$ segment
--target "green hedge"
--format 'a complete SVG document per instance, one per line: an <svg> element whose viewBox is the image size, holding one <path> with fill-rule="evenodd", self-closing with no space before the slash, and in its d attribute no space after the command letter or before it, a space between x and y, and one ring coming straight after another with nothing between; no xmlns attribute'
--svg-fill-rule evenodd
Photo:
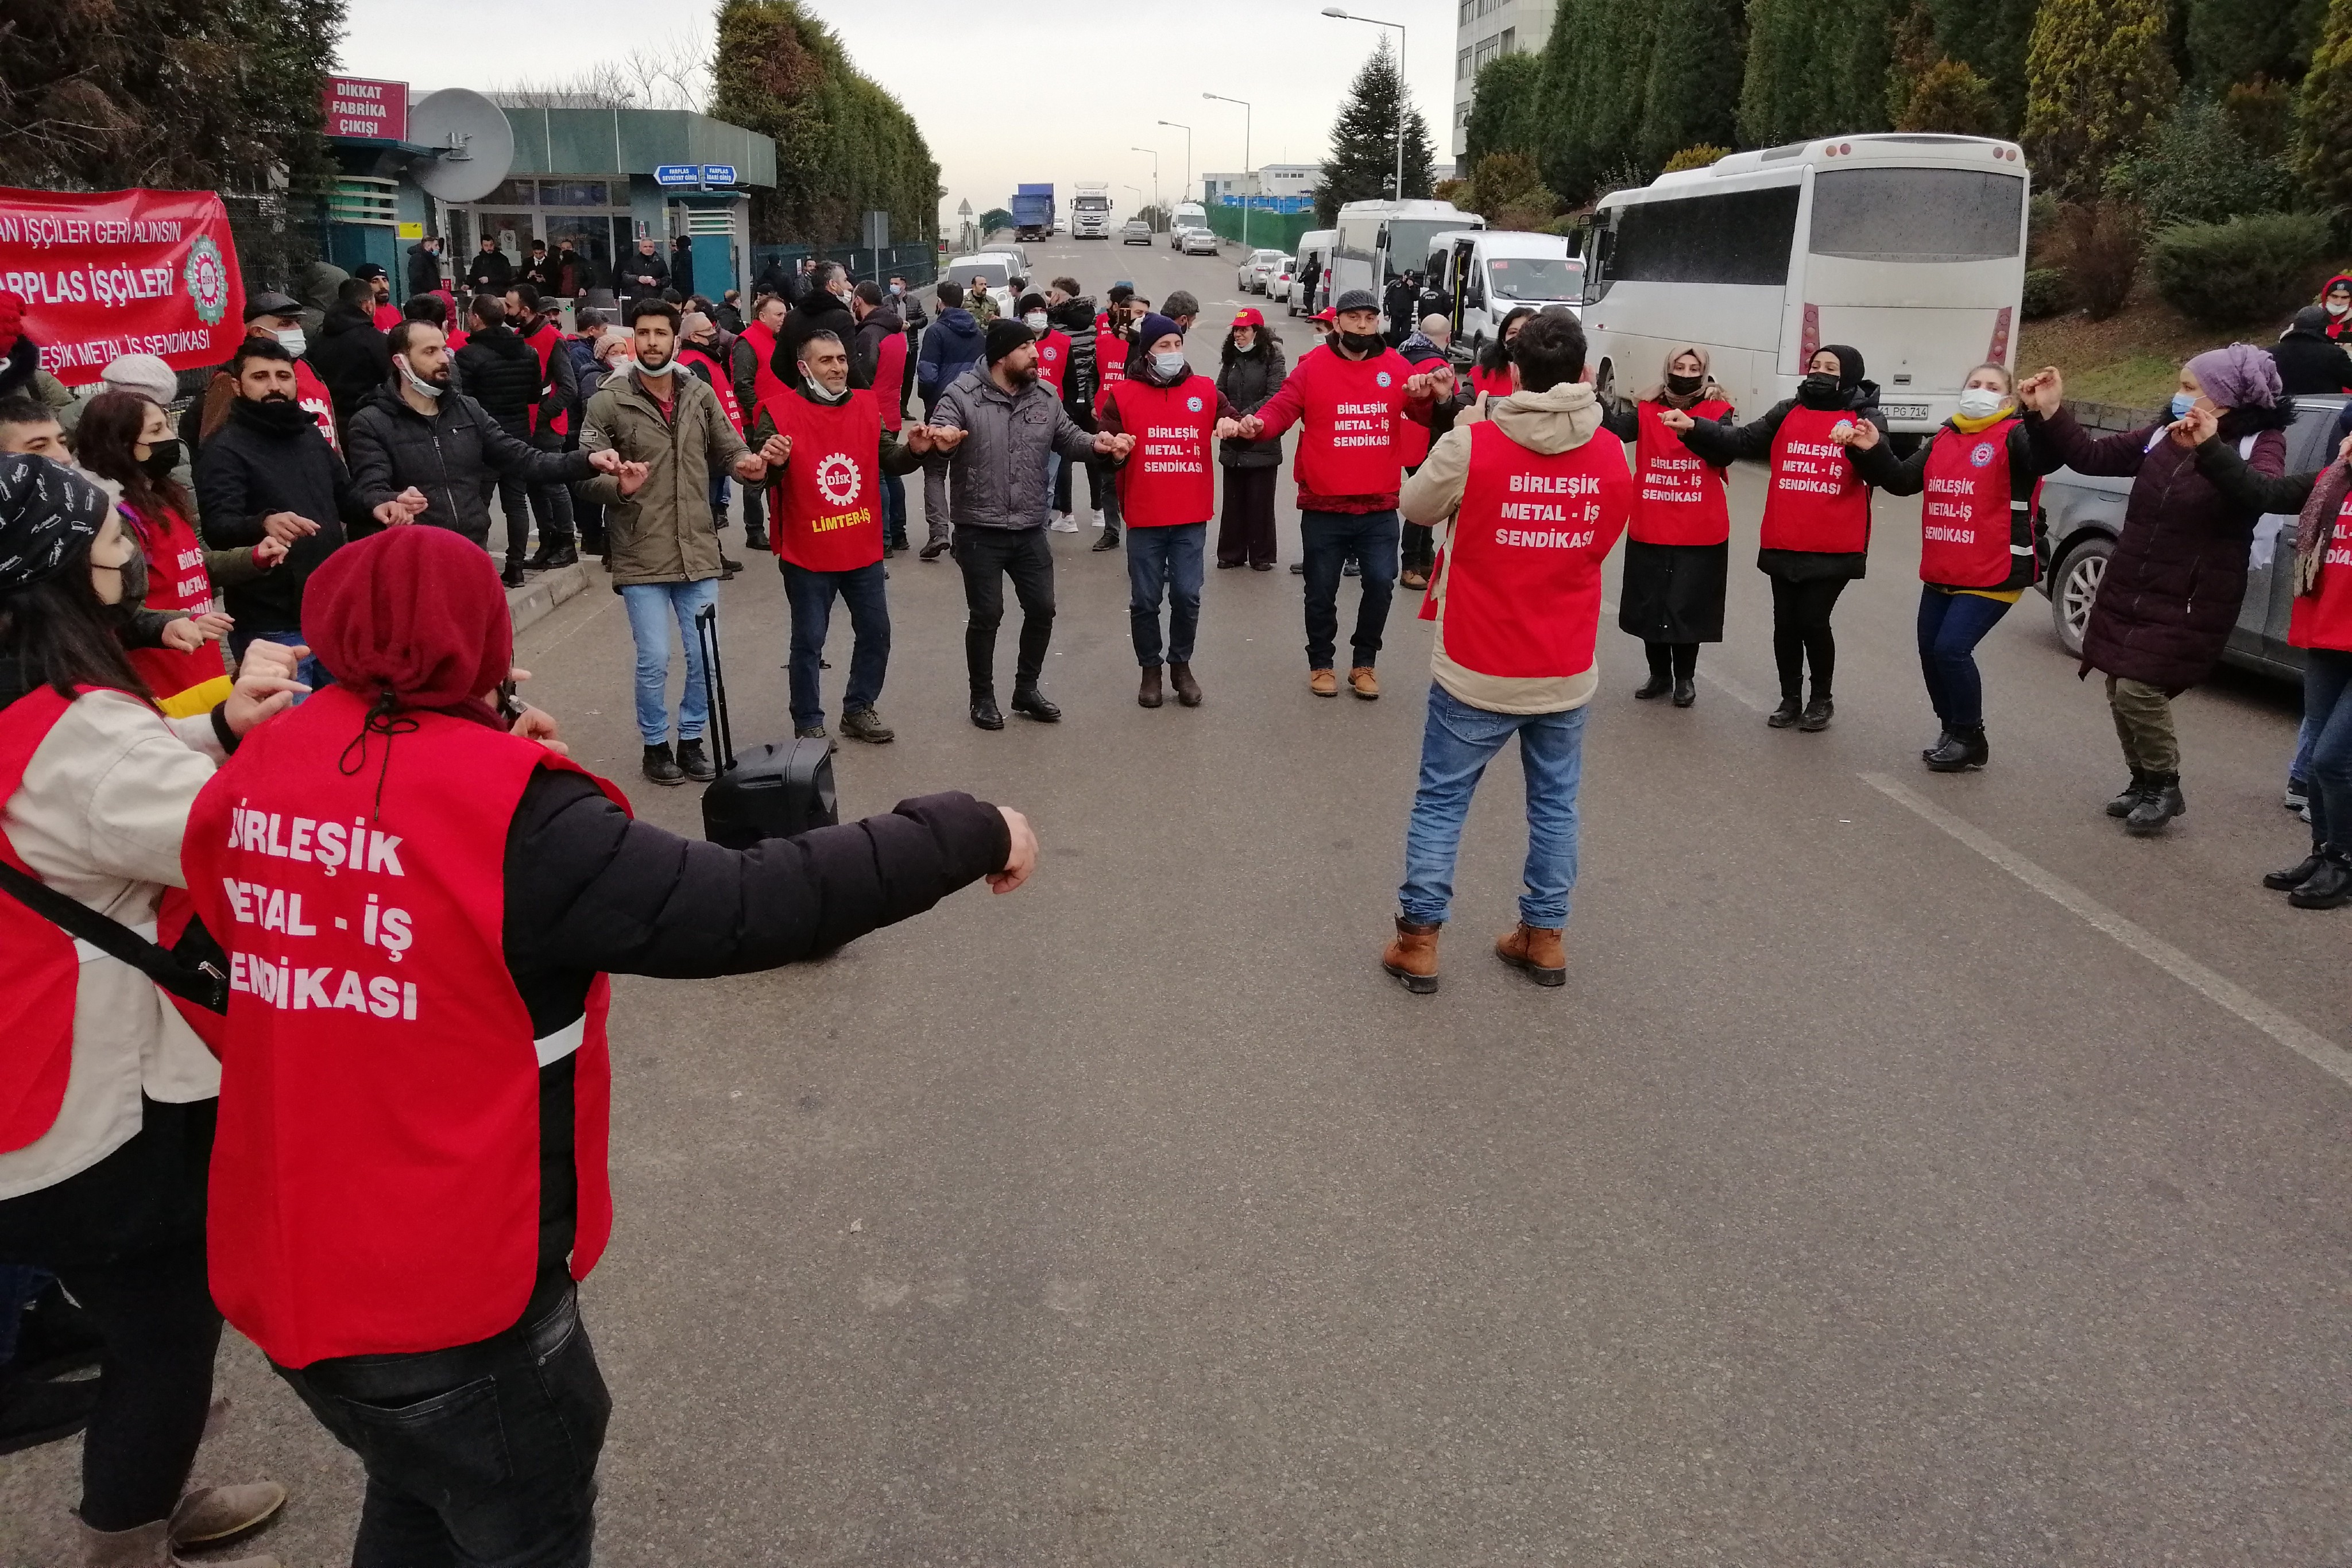
<svg viewBox="0 0 2352 1568"><path fill-rule="evenodd" d="M2072 283L2063 269L2054 267L2030 268L2023 277L2021 313L2025 319L2041 319L2060 314L2069 308L2073 301Z"/></svg>
<svg viewBox="0 0 2352 1568"><path fill-rule="evenodd" d="M2221 224L2176 224L2158 232L2148 250L2151 277L2161 297L2190 319L2211 327L2229 327L2274 318L2307 298L2324 270L2331 245L2330 219L2320 214L2275 214L2236 217Z"/></svg>

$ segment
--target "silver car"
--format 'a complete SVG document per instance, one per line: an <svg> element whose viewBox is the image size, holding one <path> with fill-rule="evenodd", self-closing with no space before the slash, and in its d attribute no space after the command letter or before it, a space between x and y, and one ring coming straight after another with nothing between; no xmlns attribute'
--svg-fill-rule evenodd
<svg viewBox="0 0 2352 1568"><path fill-rule="evenodd" d="M2068 654L2079 656L2091 608L2121 532L2131 479L2084 476L2063 467L2044 478L2036 519L2037 535L2050 565L2041 587L2050 600L2055 633ZM2273 513L2259 519L2252 536L2245 594L2223 654L2225 662L2262 674L2300 681L2305 655L2286 641L2294 593L2292 573L2282 567L2282 536L2290 555L2295 517ZM2338 423L2348 399L2343 394L2295 396L2295 420L2286 433L2286 473L2317 471L2330 459L2339 441Z"/></svg>
<svg viewBox="0 0 2352 1568"><path fill-rule="evenodd" d="M1219 253L1219 237L1212 231L1202 227L1185 231L1179 245L1180 253L1186 256L1203 255L1214 256Z"/></svg>
<svg viewBox="0 0 2352 1568"><path fill-rule="evenodd" d="M1288 257L1285 253L1271 249L1255 249L1242 261L1237 269L1236 290L1245 293L1267 293L1270 277L1287 265Z"/></svg>

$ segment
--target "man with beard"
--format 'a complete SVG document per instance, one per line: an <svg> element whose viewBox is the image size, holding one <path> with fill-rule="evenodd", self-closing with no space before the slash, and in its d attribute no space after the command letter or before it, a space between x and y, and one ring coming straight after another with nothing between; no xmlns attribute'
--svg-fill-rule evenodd
<svg viewBox="0 0 2352 1568"><path fill-rule="evenodd" d="M1001 730L1005 723L994 695L992 659L997 629L1003 618L1003 581L1009 575L1024 614L1011 707L1040 723L1058 722L1061 710L1043 696L1039 684L1055 616L1052 550L1045 532L1053 501L1048 455L1056 452L1068 463L1100 455L1122 460L1136 444L1132 434L1090 434L1069 418L1053 391L1037 375L1034 335L1022 322L998 319L985 329L983 367L965 371L939 398L929 413L932 446L950 453L952 550L963 574L968 611L966 639L971 722L984 730Z"/></svg>
<svg viewBox="0 0 2352 1568"><path fill-rule="evenodd" d="M390 334L393 375L359 411L349 430L352 485L362 505L392 525L419 524L448 528L486 548L490 521L487 497L494 483L509 478L534 487L561 486L598 473L614 475L625 494L635 486L614 454L543 449L516 438L473 399L454 389L445 334L427 321L405 321ZM387 503L398 510L398 517L383 517Z"/></svg>
<svg viewBox="0 0 2352 1568"><path fill-rule="evenodd" d="M236 392L226 418L197 455L195 476L203 542L211 549L250 549L268 538L283 541L289 552L275 569L252 580L226 587L226 609L236 623L230 638L232 659L241 661L247 646L257 640L299 647L303 588L312 571L346 540L345 527L404 520L404 510L388 501L372 511L362 504L341 456L327 444L314 415L299 402L294 357L275 338L251 337L239 345L227 371ZM305 658L296 678L315 687L327 679L314 659Z"/></svg>

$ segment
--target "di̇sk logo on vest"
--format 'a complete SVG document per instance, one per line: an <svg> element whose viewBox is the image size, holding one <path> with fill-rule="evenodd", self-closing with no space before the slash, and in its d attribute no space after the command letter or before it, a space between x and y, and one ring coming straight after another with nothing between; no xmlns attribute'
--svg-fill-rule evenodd
<svg viewBox="0 0 2352 1568"><path fill-rule="evenodd" d="M828 504L836 507L846 507L856 500L861 490L861 481L856 462L845 454L837 452L828 455L818 464L815 474L815 483L820 493Z"/></svg>

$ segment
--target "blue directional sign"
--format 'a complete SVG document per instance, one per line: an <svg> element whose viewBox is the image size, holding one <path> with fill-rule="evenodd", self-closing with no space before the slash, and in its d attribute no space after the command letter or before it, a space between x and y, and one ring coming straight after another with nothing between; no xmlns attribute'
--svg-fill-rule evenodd
<svg viewBox="0 0 2352 1568"><path fill-rule="evenodd" d="M696 164L664 164L656 166L654 176L657 183L665 186L691 185L699 183L703 176L703 170Z"/></svg>
<svg viewBox="0 0 2352 1568"><path fill-rule="evenodd" d="M731 185L737 182L737 169L732 164L704 164L700 171L703 183L714 185Z"/></svg>

